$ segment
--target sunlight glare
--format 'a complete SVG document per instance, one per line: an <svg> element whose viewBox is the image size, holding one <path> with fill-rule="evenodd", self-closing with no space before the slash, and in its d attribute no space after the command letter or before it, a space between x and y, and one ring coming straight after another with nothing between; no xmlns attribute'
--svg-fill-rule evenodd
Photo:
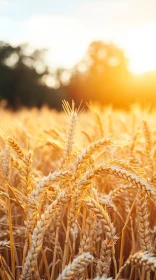
<svg viewBox="0 0 156 280"><path fill-rule="evenodd" d="M135 74L141 74L145 72L152 71L156 70L156 38L154 35L155 30L156 26L154 25L148 25L141 28L137 28L139 29L132 30L132 32L128 34L128 36L127 41L125 38L125 43L123 40L124 50L129 60L129 67L131 71Z"/></svg>

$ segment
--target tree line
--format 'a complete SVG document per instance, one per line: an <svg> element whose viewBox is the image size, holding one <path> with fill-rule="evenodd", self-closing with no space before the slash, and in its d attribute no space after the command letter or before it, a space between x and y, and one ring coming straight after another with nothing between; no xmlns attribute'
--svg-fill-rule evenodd
<svg viewBox="0 0 156 280"><path fill-rule="evenodd" d="M133 75L129 70L128 61L123 51L113 44L107 44L101 41L95 41L90 44L86 53L82 60L70 70L61 68L57 69L53 72L49 69L44 60L45 50L34 50L30 51L28 45L20 45L16 47L12 46L8 43L0 42L0 100L6 100L7 106L14 109L18 109L22 106L31 107L35 106L39 108L45 104L50 107L61 109L62 99L66 99L70 101L72 98L78 105L82 99L84 103L90 100L95 100L105 105L111 104L116 108L128 109L131 104L137 102L144 104L149 104L156 107L155 93L156 95L156 72L151 72L138 76ZM53 81L54 86L49 86L48 81Z"/></svg>

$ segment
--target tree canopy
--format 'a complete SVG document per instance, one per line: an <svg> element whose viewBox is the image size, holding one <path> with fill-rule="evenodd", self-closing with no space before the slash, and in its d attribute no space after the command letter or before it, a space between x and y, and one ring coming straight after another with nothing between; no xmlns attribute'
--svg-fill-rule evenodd
<svg viewBox="0 0 156 280"><path fill-rule="evenodd" d="M9 107L17 108L24 105L30 107L35 106L40 107L44 104L48 104L50 106L58 108L60 107L58 99L66 98L65 89L53 89L48 87L43 81L43 77L49 73L48 69L44 61L44 50L35 50L28 54L26 53L28 45L17 46L19 47L13 47L8 44L1 42L0 45L0 95L1 99L6 99Z"/></svg>

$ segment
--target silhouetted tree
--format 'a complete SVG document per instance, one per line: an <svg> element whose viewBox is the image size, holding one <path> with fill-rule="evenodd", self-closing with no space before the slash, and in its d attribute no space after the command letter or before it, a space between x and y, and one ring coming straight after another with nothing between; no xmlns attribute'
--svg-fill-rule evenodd
<svg viewBox="0 0 156 280"><path fill-rule="evenodd" d="M112 44L106 44L100 41L98 41L90 44L87 52L84 58L80 63L76 65L69 85L68 86L68 90L73 99L79 102L81 99L86 100L97 100L101 102L106 104L113 103L115 106L120 107L126 106L127 100L126 98L130 98L131 97L129 88L129 84L132 78L130 73L128 70L128 62L124 54L124 52Z"/></svg>
<svg viewBox="0 0 156 280"><path fill-rule="evenodd" d="M0 44L0 95L1 99L6 99L8 103L8 106L12 107L15 109L22 105L30 107L35 106L41 107L43 104L47 104L50 106L55 107L60 109L61 105L61 99L66 97L64 88L55 89L49 88L43 82L42 78L46 75L50 75L49 71L44 62L44 50L37 50L33 51L28 56L26 53L26 45L15 47L9 45L2 42Z"/></svg>

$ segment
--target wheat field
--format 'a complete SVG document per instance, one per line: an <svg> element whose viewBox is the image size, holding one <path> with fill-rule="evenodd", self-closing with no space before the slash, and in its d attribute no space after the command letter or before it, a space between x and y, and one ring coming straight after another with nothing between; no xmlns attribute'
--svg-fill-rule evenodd
<svg viewBox="0 0 156 280"><path fill-rule="evenodd" d="M24 109L15 113L0 108L1 121L0 130L0 279L4 280L43 279L47 280L88 279L100 280L113 279L131 280L156 279L156 224L155 219L156 211L155 207L156 191L156 128L155 124L156 112L135 106L128 112L114 110L110 107L106 108L96 104L90 103L87 109L75 108L74 103L70 105L67 101L63 101L63 112L57 112L44 107L40 110L34 109L29 110Z"/></svg>

